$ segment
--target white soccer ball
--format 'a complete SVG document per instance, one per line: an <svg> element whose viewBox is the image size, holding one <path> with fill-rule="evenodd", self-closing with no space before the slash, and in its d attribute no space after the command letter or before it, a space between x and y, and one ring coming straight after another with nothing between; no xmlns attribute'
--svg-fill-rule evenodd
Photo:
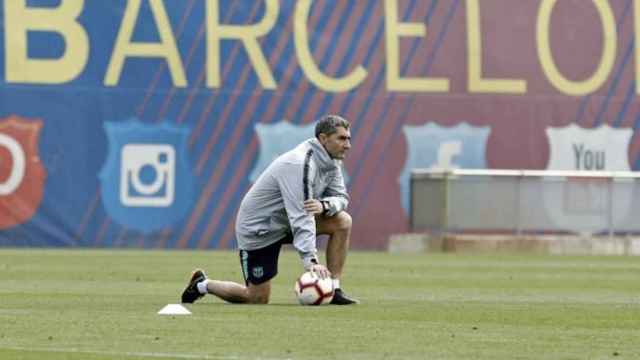
<svg viewBox="0 0 640 360"><path fill-rule="evenodd" d="M331 278L322 279L316 274L312 272L304 272L297 280L294 287L295 289L295 293L300 304L305 305L318 305L327 304L332 300L334 293L333 283Z"/></svg>

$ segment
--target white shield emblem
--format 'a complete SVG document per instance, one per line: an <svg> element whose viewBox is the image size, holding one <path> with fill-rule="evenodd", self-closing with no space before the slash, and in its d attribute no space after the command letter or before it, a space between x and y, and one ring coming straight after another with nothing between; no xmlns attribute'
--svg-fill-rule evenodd
<svg viewBox="0 0 640 360"><path fill-rule="evenodd" d="M294 125L287 121L283 121L273 124L265 124L259 123L255 125L255 130L259 140L260 148L258 160L255 166L252 170L249 176L250 182L255 182L262 172L266 169L268 165L280 155L292 149L297 145L307 139L314 137L315 129L315 124L301 125Z"/></svg>
<svg viewBox="0 0 640 360"><path fill-rule="evenodd" d="M407 159L398 181L401 189L402 205L406 213L408 214L410 177L411 170L417 168L464 168L479 169L486 168L486 145L490 130L489 126L481 127L474 127L464 122L452 127L443 127L435 123L429 123L421 126L404 126L403 130L407 141Z"/></svg>
<svg viewBox="0 0 640 360"><path fill-rule="evenodd" d="M573 123L567 126L555 128L549 126L546 130L550 145L550 157L547 169L552 170L579 170L602 171L630 171L627 153L630 140L633 133L633 129L623 129L613 128L606 124L594 129L585 129Z"/></svg>
<svg viewBox="0 0 640 360"><path fill-rule="evenodd" d="M575 179L543 192L546 211L552 222L562 229L594 232L606 230L609 225L620 225L627 217L633 196L631 187L621 187L611 194L608 182L604 181L584 180ZM555 128L549 127L546 131L550 146L550 157L547 168L549 170L621 171L630 171L628 156L628 147L633 133L631 129L613 128L606 124L592 129L583 128L574 123L567 126ZM609 211L613 212L610 219ZM614 206L609 210L610 204Z"/></svg>
<svg viewBox="0 0 640 360"><path fill-rule="evenodd" d="M272 124L265 124L259 123L255 125L255 130L259 140L260 146L258 161L250 173L249 178L251 182L255 182L260 175L268 166L275 159L282 154L292 149L305 140L315 137L315 123L304 125L295 125L285 120ZM345 183L348 183L349 179L343 164L342 171Z"/></svg>

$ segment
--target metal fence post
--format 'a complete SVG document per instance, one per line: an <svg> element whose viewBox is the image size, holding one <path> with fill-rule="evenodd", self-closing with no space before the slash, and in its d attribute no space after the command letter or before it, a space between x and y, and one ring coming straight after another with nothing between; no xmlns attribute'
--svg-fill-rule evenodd
<svg viewBox="0 0 640 360"><path fill-rule="evenodd" d="M447 235L449 231L449 206L450 198L449 194L450 190L450 186L449 182L451 173L449 171L445 171L443 178L444 180L444 197L443 220L443 227L442 225L443 232L443 236Z"/></svg>
<svg viewBox="0 0 640 360"><path fill-rule="evenodd" d="M517 179L518 179L516 185L517 186L516 191L516 210L515 208L516 214L516 234L517 236L521 236L522 232L521 206L522 182L525 174L521 174Z"/></svg>
<svg viewBox="0 0 640 360"><path fill-rule="evenodd" d="M608 193L609 197L608 202L608 218L609 230L608 234L609 236L609 240L613 240L614 233L613 214L613 188L615 179L616 178L612 176L609 180Z"/></svg>

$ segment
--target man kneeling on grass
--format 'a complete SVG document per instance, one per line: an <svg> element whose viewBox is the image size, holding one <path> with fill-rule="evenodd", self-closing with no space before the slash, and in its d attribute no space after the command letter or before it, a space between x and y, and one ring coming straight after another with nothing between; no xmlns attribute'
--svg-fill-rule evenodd
<svg viewBox="0 0 640 360"><path fill-rule="evenodd" d="M229 281L208 279L202 269L195 269L188 284L182 295L182 303L192 303L208 293L232 303L265 304L269 302L272 278L276 277L280 249L283 244L292 244L300 255L305 270L316 272L321 278L332 277L335 291L331 304L342 305L357 304L358 300L349 297L341 290L340 281L348 248L352 223L350 215L345 211L349 200L340 165L351 146L350 123L337 115L326 115L319 120L315 128L315 138L308 139L273 161L252 186L241 202L235 225L241 265L245 285ZM326 250L327 266L320 264L317 257L316 238L317 234L329 234L329 239Z"/></svg>

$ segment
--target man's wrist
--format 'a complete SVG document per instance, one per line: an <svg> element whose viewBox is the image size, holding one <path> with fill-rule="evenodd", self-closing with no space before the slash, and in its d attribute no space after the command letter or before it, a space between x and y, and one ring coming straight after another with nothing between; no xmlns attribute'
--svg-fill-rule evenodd
<svg viewBox="0 0 640 360"><path fill-rule="evenodd" d="M311 268L319 263L316 257L314 256L306 258L303 259L303 265L305 270L307 271L311 270Z"/></svg>
<svg viewBox="0 0 640 360"><path fill-rule="evenodd" d="M321 201L322 207L322 213L324 214L328 213L329 209L329 202L325 200L323 200Z"/></svg>

